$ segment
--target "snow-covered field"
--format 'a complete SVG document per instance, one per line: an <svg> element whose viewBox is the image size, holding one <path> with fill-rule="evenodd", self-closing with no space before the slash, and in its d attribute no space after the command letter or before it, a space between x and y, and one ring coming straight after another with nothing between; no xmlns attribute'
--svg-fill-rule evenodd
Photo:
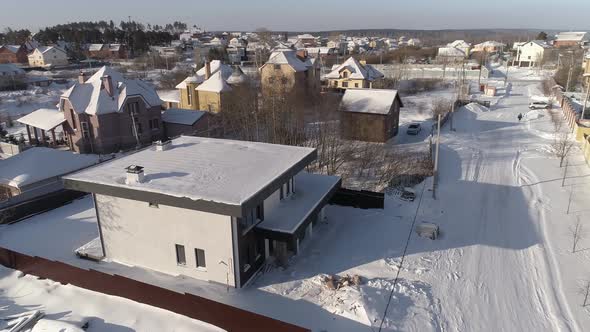
<svg viewBox="0 0 590 332"><path fill-rule="evenodd" d="M98 264L76 259L71 251L96 237L97 233L91 200L84 199L57 210L33 217L28 221L0 228L0 245L26 253L60 260L79 266L124 275L171 289L185 291L319 331L377 331L381 324L384 331L590 331L590 309L581 307L583 297L578 292L579 284L590 277L590 235L579 243L577 253L571 253L572 241L568 229L577 218L590 230L590 169L576 150L570 158L565 187L561 186L564 168L548 152L554 134L548 111L528 111L529 96L539 94L538 81L516 79L503 96L499 96L490 109L473 105L457 110L454 119L455 132L443 129L436 200L432 198L431 179L415 187L422 201L404 202L387 195L385 210L364 210L332 206L327 209L327 220L315 228L312 240L302 244L302 252L285 268L276 268L261 274L247 289L226 291L224 287L109 262ZM322 282L324 275L361 275L362 285L331 290ZM434 241L417 237L411 228L414 222L436 222L441 228L441 237ZM13 277L2 274L0 278L0 300L16 301L18 284L4 281ZM26 305L42 305L46 297L30 298ZM518 78L536 75L519 70ZM521 123L516 119L519 113L527 114ZM382 324L383 315L391 295L391 301ZM108 313L91 314L100 317Z"/></svg>

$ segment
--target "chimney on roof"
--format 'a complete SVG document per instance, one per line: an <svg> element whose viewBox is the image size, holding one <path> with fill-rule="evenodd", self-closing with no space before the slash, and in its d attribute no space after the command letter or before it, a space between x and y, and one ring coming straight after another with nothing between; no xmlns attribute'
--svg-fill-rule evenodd
<svg viewBox="0 0 590 332"><path fill-rule="evenodd" d="M86 79L87 79L87 75L86 72L82 71L80 71L78 78L79 83L81 83L81 84L85 83Z"/></svg>
<svg viewBox="0 0 590 332"><path fill-rule="evenodd" d="M208 59L205 64L205 69L206 73L205 74L205 78L206 80L210 78L211 76L211 67L210 62Z"/></svg>
<svg viewBox="0 0 590 332"><path fill-rule="evenodd" d="M134 184L143 183L144 181L144 167L136 165L131 165L126 168L126 184Z"/></svg>
<svg viewBox="0 0 590 332"><path fill-rule="evenodd" d="M367 62L366 64L366 59L361 59L359 62L361 65L366 66Z"/></svg>
<svg viewBox="0 0 590 332"><path fill-rule="evenodd" d="M107 93L110 97L113 97L114 87L113 86L112 79L110 75L106 75L102 77L102 82L103 86Z"/></svg>
<svg viewBox="0 0 590 332"><path fill-rule="evenodd" d="M156 147L156 151L164 151L168 150L171 146L172 141L170 140L166 140L162 141L158 141L155 143Z"/></svg>
<svg viewBox="0 0 590 332"><path fill-rule="evenodd" d="M308 55L307 50L303 49L302 49L296 51L296 55L301 61L305 61Z"/></svg>

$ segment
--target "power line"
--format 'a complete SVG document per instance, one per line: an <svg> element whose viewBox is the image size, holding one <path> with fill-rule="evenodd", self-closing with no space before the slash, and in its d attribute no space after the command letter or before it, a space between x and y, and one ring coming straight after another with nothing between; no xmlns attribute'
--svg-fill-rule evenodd
<svg viewBox="0 0 590 332"><path fill-rule="evenodd" d="M426 186L426 183L424 183L418 204L415 215L412 222L404 249L401 261L399 265L398 269L388 300L378 331L381 332L386 315L391 302L392 297L395 290L395 287L399 279L399 277L406 255L409 244L411 237L421 204Z"/></svg>

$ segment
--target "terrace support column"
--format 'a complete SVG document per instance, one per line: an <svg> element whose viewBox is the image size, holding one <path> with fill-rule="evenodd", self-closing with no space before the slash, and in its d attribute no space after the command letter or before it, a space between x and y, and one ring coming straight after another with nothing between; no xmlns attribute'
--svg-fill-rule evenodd
<svg viewBox="0 0 590 332"><path fill-rule="evenodd" d="M46 141L45 130L41 130L42 142L44 146L46 143Z"/></svg>
<svg viewBox="0 0 590 332"><path fill-rule="evenodd" d="M26 125L26 128L28 140L29 145L33 144L32 143L31 133L29 125Z"/></svg>
<svg viewBox="0 0 590 332"><path fill-rule="evenodd" d="M40 143L39 142L38 132L36 127L33 127L34 135L34 136L36 140L36 144Z"/></svg>
<svg viewBox="0 0 590 332"><path fill-rule="evenodd" d="M55 145L57 145L56 141L55 128L51 130L52 139L52 143Z"/></svg>

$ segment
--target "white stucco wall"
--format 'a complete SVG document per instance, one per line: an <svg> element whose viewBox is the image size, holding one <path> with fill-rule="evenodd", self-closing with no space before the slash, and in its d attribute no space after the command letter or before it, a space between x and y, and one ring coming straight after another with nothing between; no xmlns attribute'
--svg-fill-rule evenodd
<svg viewBox="0 0 590 332"><path fill-rule="evenodd" d="M102 231L106 258L126 264L139 266L174 275L185 275L194 278L226 284L226 279L229 275L229 284L235 287L234 272L234 255L232 243L232 224L231 217L161 205L157 208L149 207L149 203L101 195L96 195L96 203ZM185 245L186 266L177 265L175 244ZM195 248L205 250L206 269L196 268Z"/></svg>

